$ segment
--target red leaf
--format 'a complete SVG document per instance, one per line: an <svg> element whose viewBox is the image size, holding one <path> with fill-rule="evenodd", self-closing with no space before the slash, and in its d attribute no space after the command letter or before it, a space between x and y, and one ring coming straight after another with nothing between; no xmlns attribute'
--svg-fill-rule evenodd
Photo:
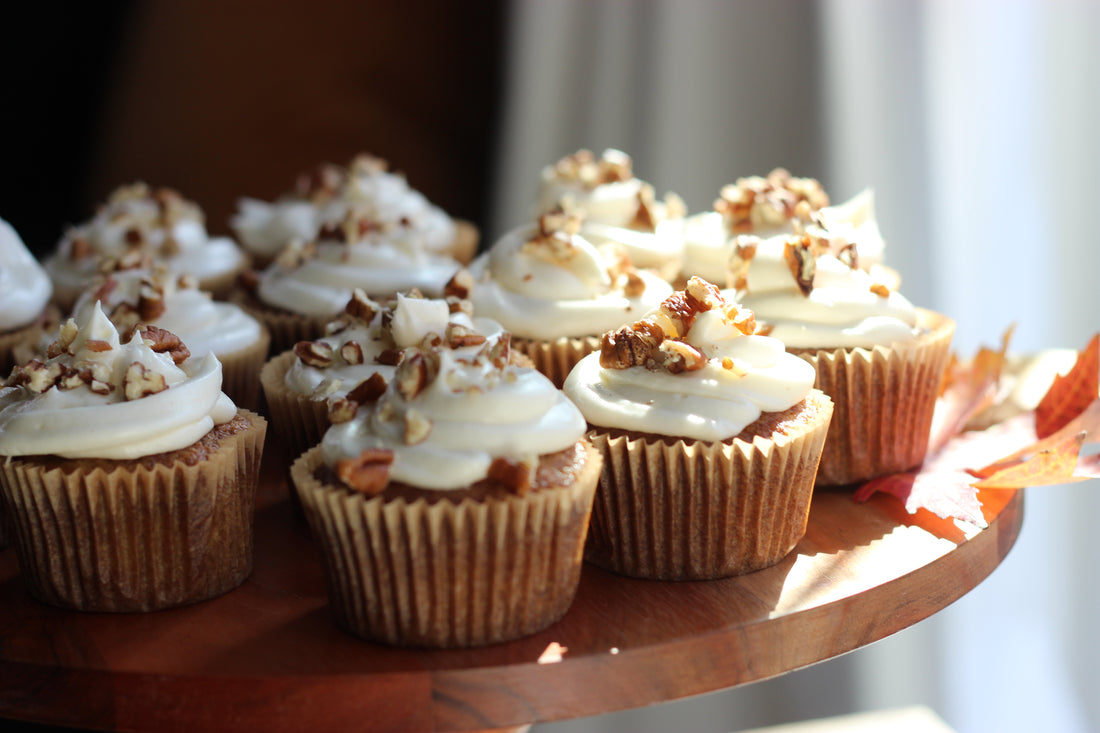
<svg viewBox="0 0 1100 733"><path fill-rule="evenodd" d="M973 479L963 470L922 471L894 474L874 479L857 489L854 498L858 501L867 501L874 493L881 492L890 494L901 500L910 514L915 514L921 509L925 509L944 519L955 518L966 520L982 528L987 526L976 491L970 484Z"/></svg>
<svg viewBox="0 0 1100 733"><path fill-rule="evenodd" d="M1040 402L1036 410L1036 433L1041 438L1045 438L1057 432L1069 422L1083 412L1100 394L1100 334L1095 334L1087 346L1079 355L1076 363L1069 373L1064 376L1057 376L1047 393Z"/></svg>

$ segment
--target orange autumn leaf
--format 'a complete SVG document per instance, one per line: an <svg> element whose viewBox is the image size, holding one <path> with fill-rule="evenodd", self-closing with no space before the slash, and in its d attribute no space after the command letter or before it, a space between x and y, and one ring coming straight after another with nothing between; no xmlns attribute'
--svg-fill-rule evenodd
<svg viewBox="0 0 1100 733"><path fill-rule="evenodd" d="M1037 452L1024 461L1007 466L996 471L974 484L976 489L1012 489L1030 486L1057 484L1088 479L1088 476L1075 476L1080 451L1083 445L1086 433L1082 431L1065 439L1053 446Z"/></svg>
<svg viewBox="0 0 1100 733"><path fill-rule="evenodd" d="M1100 334L1096 334L1092 338L1086 348L1079 353L1077 361L1072 369L1064 376L1057 376L1047 393L1036 408L1036 432L1039 438L1045 438L1057 432L1069 422L1080 414L1097 398L1100 391Z"/></svg>
<svg viewBox="0 0 1100 733"><path fill-rule="evenodd" d="M934 453L940 449L955 435L961 432L974 416L992 405L997 394L997 387L1005 364L1008 345L1015 328L1014 324L1004 331L1000 350L993 350L983 346L970 362L960 362L954 355L945 374L944 384L935 408L929 442L929 452Z"/></svg>
<svg viewBox="0 0 1100 733"><path fill-rule="evenodd" d="M1028 445L995 461L980 469L972 470L972 474L981 478L988 477L1001 470L1020 463L1037 453L1055 448L1077 434L1084 433L1084 442L1095 442L1100 439L1100 399L1096 399L1086 409L1055 433Z"/></svg>

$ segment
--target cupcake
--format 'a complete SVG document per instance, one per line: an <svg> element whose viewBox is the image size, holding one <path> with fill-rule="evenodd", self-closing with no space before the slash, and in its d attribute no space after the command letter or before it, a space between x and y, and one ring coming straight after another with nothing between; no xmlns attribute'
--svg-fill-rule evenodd
<svg viewBox="0 0 1100 733"><path fill-rule="evenodd" d="M213 300L210 294L199 289L193 277L174 275L163 266L117 269L117 262L105 264L93 288L85 291L77 300L72 315L78 321L86 320L87 314L99 304L120 333L127 333L139 323L149 324L173 333L186 344L192 356L201 357L212 352L222 365L222 390L238 405L253 409L258 408L260 387L257 377L268 355L270 337L266 327L235 304Z"/></svg>
<svg viewBox="0 0 1100 733"><path fill-rule="evenodd" d="M506 234L472 264L469 271L454 279L448 292L471 299L475 314L496 320L513 335L513 346L527 354L536 366L559 387L576 361L599 346L601 333L633 321L660 303L671 291L671 286L652 272L635 269L620 245L611 242L596 246L579 234L580 218L558 210L540 217L537 225L517 228Z"/></svg>
<svg viewBox="0 0 1100 733"><path fill-rule="evenodd" d="M506 641L542 630L565 614L577 589L591 504L602 459L583 438L585 423L577 409L539 372L509 364L507 340L497 340L472 358L442 346L408 352L382 396L334 412L334 422L321 443L296 461L290 472L322 558L331 607L340 626L356 636L390 644L427 647L464 647Z"/></svg>
<svg viewBox="0 0 1100 733"><path fill-rule="evenodd" d="M379 229L401 237L415 238L427 252L468 263L476 253L478 238L477 228L469 222L453 219L419 192L411 188L403 175L388 171L386 161L361 153L346 167L323 163L309 174L300 176L293 189L272 203L244 196L238 201L238 212L231 218L231 226L257 266L266 268L290 242L308 242L318 239L325 227L340 227L351 210L371 212L371 219Z"/></svg>
<svg viewBox="0 0 1100 733"><path fill-rule="evenodd" d="M50 278L26 248L20 237L6 221L0 218L0 375L7 375L14 364L13 351L20 342L32 338L48 315L48 306L52 292Z"/></svg>
<svg viewBox="0 0 1100 733"><path fill-rule="evenodd" d="M237 277L247 263L245 255L232 239L224 237L210 237L206 229L204 214L197 204L184 198L176 191L166 188L154 189L141 182L116 189L92 219L67 231L55 251L44 263L54 287L54 300L65 312L70 309L78 296L90 286L104 260L140 261L144 256L175 271L193 276L201 289L212 293L217 298L224 298L232 291Z"/></svg>
<svg viewBox="0 0 1100 733"><path fill-rule="evenodd" d="M414 294L398 294L395 300L383 305L371 300L358 289L346 305L342 314L326 326L325 336L313 341L303 341L267 362L260 376L274 431L285 443L292 459L318 443L330 424L328 413L330 403L346 398L357 400L361 391L383 387L391 380L405 349L437 340L451 348L474 353L486 344L509 338L499 325L487 319L469 317L469 303L454 299L426 299Z"/></svg>
<svg viewBox="0 0 1100 733"><path fill-rule="evenodd" d="M676 194L667 194L663 201L656 199L653 185L634 177L630 155L609 148L597 159L591 151L582 149L544 168L540 177L538 215L549 213L558 208L579 214L582 222L579 234L595 245L613 241L622 245L634 266L653 270L667 280L679 273L683 252L683 219L686 207Z"/></svg>
<svg viewBox="0 0 1100 733"><path fill-rule="evenodd" d="M762 240L749 236L736 238L730 268L740 301L754 311L761 327L817 369L816 387L833 397L835 412L818 475L819 484L853 484L918 466L924 460L935 402L948 358L955 323L945 316L914 307L904 296L859 267L857 246L842 247L833 255L836 243L805 234L772 237Z"/></svg>
<svg viewBox="0 0 1100 733"><path fill-rule="evenodd" d="M805 532L816 472L832 412L831 400L813 387L814 369L786 351L780 340L756 334L752 312L724 299L714 285L693 277L684 291L676 292L644 319L604 335L600 351L584 357L567 377L563 391L579 408L589 424L588 437L605 458L593 511L585 558L601 567L629 576L666 580L703 580L742 574L772 565L788 555Z"/></svg>
<svg viewBox="0 0 1100 733"><path fill-rule="evenodd" d="M124 340L99 308L93 308L83 321L66 321L46 361L33 361L16 369L0 393L0 506L8 519L22 576L31 595L47 604L87 611L150 611L204 600L232 590L248 576L252 563L252 510L266 423L261 416L239 409L221 392L221 366L214 354L188 360L186 347L170 332L144 325Z"/></svg>

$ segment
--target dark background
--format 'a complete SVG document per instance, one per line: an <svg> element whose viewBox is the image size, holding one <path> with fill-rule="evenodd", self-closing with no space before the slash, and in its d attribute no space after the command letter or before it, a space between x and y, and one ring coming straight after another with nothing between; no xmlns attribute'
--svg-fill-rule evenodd
<svg viewBox="0 0 1100 733"><path fill-rule="evenodd" d="M5 38L0 48L0 216L12 223L36 255L50 252L66 227L87 219L115 186L139 180L175 188L204 207L210 232L224 235L239 195L271 199L290 188L297 175L322 162L345 163L358 152L372 152L407 174L410 184L453 215L485 225L500 94L505 1L373 3L350 0L273 1L153 0L148 2L10 3L0 13Z"/></svg>

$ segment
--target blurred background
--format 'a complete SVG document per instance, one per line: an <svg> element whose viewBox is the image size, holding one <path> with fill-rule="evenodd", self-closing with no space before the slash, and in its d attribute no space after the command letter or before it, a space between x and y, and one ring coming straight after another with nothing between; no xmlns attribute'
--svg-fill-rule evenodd
<svg viewBox="0 0 1100 733"><path fill-rule="evenodd" d="M40 255L52 248L66 225L84 220L115 185L139 179L176 188L205 207L211 231L223 233L239 195L273 198L319 161L345 162L359 150L379 154L442 207L481 226L483 246L530 215L540 167L580 148L616 147L632 155L638 176L683 197L692 212L708 209L722 184L779 166L820 179L835 202L872 186L889 264L902 273L902 291L915 303L956 317L958 354L998 345L1003 330L1016 323L1011 350L1028 353L1053 347L1081 348L1100 326L1100 249L1095 240L1100 154L1100 3L1089 0L912 0L718 1L686 0L492 0L476 3L199 0L83 3L63 10L30 3L0 11L8 38L0 47L1 108L0 211ZM1099 551L1091 542L1100 505L1097 482L1028 490L1023 533L1005 562L985 583L938 615L862 651L750 687L598 718L540 725L534 731L725 731L866 710L926 704L958 731L1100 731Z"/></svg>

